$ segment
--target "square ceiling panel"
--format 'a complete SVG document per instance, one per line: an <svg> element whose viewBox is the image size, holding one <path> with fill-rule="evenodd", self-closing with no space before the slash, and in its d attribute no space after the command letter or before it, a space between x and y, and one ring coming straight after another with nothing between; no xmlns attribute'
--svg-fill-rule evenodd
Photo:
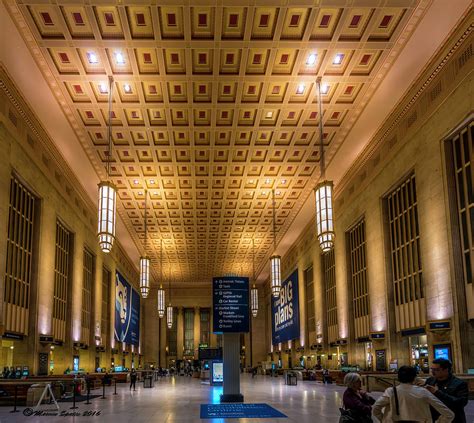
<svg viewBox="0 0 474 423"><path fill-rule="evenodd" d="M107 159L108 75L113 76L112 138L114 145L111 179L119 188L119 211L138 248L143 249L144 189L148 189L154 225L150 254L155 261L163 237L169 264L173 262L171 279L182 284L205 283L212 275L250 270L250 240L259 241L257 255L265 264L272 249L271 190L276 188L277 240L285 234L318 179L319 107L317 101L315 78L321 75L324 129L323 139L329 161L346 138L346 134L416 27L410 23L424 15L424 2L388 0L376 6L359 2L329 2L313 5L293 2L217 3L205 0L195 3L106 3L97 1L74 3L64 0L53 2L13 1L6 6L20 11L14 15L26 39L33 36L32 51L41 68L51 71L48 81L65 111L94 167L102 170Z"/></svg>

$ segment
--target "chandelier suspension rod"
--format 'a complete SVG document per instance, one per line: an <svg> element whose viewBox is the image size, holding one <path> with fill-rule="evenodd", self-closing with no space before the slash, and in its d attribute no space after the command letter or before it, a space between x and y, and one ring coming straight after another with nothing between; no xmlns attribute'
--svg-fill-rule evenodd
<svg viewBox="0 0 474 423"><path fill-rule="evenodd" d="M318 77L316 81L317 83L318 96L319 116L319 123L320 145L320 169L321 173L320 176L321 180L325 180L325 159L324 154L323 131L323 111L322 107L321 84L321 77Z"/></svg>
<svg viewBox="0 0 474 423"><path fill-rule="evenodd" d="M275 254L276 248L276 220L275 201L275 191L276 190L272 189L272 199L273 217L273 236L274 252Z"/></svg>
<svg viewBox="0 0 474 423"><path fill-rule="evenodd" d="M252 269L253 279L253 283L255 283L255 249L254 238L252 238Z"/></svg>
<svg viewBox="0 0 474 423"><path fill-rule="evenodd" d="M108 181L110 174L110 169L112 153L112 149L113 145L112 140L112 101L113 81L113 77L109 75L109 93L108 104L109 108L108 125L108 148L106 165L107 179Z"/></svg>
<svg viewBox="0 0 474 423"><path fill-rule="evenodd" d="M147 257L147 218L147 189L145 189L145 202L144 221L145 239L145 257Z"/></svg>

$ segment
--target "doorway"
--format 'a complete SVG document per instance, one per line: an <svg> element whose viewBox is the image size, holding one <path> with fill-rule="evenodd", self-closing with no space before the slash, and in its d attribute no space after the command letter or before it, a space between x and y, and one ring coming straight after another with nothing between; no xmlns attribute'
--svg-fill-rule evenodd
<svg viewBox="0 0 474 423"><path fill-rule="evenodd" d="M429 371L429 363L428 350L427 335L420 335L412 336L409 338L411 365L417 368L417 370L427 374Z"/></svg>

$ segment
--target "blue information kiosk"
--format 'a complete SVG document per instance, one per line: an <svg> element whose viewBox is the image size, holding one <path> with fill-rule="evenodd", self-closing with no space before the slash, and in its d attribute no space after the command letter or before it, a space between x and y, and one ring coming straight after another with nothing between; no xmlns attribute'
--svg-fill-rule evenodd
<svg viewBox="0 0 474 423"><path fill-rule="evenodd" d="M220 398L221 402L243 402L244 398L240 391L240 333L244 333L249 331L249 279L244 277L237 277L227 276L225 277L213 278L213 332L223 334L223 362L216 361L212 363L210 379L212 384L217 383L223 383L223 393Z"/></svg>

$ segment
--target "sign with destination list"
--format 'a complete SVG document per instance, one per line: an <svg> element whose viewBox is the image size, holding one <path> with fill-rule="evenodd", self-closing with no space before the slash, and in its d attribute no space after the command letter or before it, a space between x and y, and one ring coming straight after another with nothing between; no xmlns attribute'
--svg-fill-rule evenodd
<svg viewBox="0 0 474 423"><path fill-rule="evenodd" d="M245 277L233 277L227 276L213 278L213 333L219 333L230 332L234 333L249 332L249 279Z"/></svg>

